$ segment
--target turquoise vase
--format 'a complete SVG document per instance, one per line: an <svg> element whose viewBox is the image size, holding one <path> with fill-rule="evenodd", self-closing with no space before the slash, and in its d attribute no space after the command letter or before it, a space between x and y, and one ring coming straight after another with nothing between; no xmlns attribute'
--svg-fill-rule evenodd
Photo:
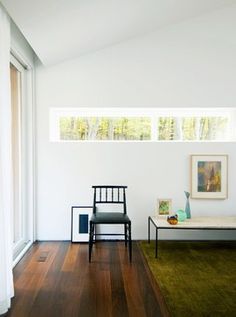
<svg viewBox="0 0 236 317"><path fill-rule="evenodd" d="M184 191L185 194L187 199L186 201L185 212L187 216L187 219L190 219L191 217L191 213L189 200L190 194L189 192Z"/></svg>
<svg viewBox="0 0 236 317"><path fill-rule="evenodd" d="M187 216L184 210L181 209L176 212L176 213L178 217L178 221L181 222L185 221L187 217Z"/></svg>

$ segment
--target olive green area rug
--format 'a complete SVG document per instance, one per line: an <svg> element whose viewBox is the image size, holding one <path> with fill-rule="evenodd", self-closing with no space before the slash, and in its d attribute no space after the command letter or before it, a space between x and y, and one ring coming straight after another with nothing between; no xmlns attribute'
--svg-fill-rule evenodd
<svg viewBox="0 0 236 317"><path fill-rule="evenodd" d="M155 245L153 241L149 244L143 240L140 245L152 273L157 282L171 316L186 317L200 316L218 317L216 316L236 317L236 242L233 241L229 242L186 242L160 241L158 244L158 259L155 258Z"/></svg>

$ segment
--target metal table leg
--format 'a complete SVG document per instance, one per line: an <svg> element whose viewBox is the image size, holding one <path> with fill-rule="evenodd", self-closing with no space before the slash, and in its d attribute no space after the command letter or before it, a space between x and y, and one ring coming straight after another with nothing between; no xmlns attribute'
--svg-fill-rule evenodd
<svg viewBox="0 0 236 317"><path fill-rule="evenodd" d="M158 252L158 229L157 225L153 222L152 217L149 216L148 219L148 243L150 243L150 223L152 222L156 230L155 245L155 258L157 258Z"/></svg>
<svg viewBox="0 0 236 317"><path fill-rule="evenodd" d="M158 244L158 229L156 226L156 235L155 248L155 257L157 258Z"/></svg>
<svg viewBox="0 0 236 317"><path fill-rule="evenodd" d="M148 218L148 243L150 243L150 215Z"/></svg>

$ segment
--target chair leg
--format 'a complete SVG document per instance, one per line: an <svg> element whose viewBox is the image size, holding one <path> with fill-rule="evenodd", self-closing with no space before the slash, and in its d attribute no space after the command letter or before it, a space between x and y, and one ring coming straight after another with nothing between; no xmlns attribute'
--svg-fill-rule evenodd
<svg viewBox="0 0 236 317"><path fill-rule="evenodd" d="M125 240L125 247L127 247L127 224L124 224L124 228Z"/></svg>
<svg viewBox="0 0 236 317"><path fill-rule="evenodd" d="M94 226L92 222L93 221L90 221L90 225L89 238L89 262L91 262L91 258L93 243L93 234Z"/></svg>
<svg viewBox="0 0 236 317"><path fill-rule="evenodd" d="M129 227L128 231L129 229L129 252L130 264L132 261L132 244L131 229L131 221L128 226Z"/></svg>

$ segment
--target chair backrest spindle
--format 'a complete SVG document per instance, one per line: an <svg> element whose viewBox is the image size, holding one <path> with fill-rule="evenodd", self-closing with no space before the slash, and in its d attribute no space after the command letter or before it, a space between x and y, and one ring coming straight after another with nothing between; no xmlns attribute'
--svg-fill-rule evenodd
<svg viewBox="0 0 236 317"><path fill-rule="evenodd" d="M126 214L127 213L126 200L125 190L123 187L123 194L124 208L124 213Z"/></svg>
<svg viewBox="0 0 236 317"><path fill-rule="evenodd" d="M119 204L123 205L123 211L125 215L127 211L126 202L126 190L127 186L123 186L105 185L98 185L96 186L91 186L94 190L93 212L96 213L96 205L99 204Z"/></svg>

